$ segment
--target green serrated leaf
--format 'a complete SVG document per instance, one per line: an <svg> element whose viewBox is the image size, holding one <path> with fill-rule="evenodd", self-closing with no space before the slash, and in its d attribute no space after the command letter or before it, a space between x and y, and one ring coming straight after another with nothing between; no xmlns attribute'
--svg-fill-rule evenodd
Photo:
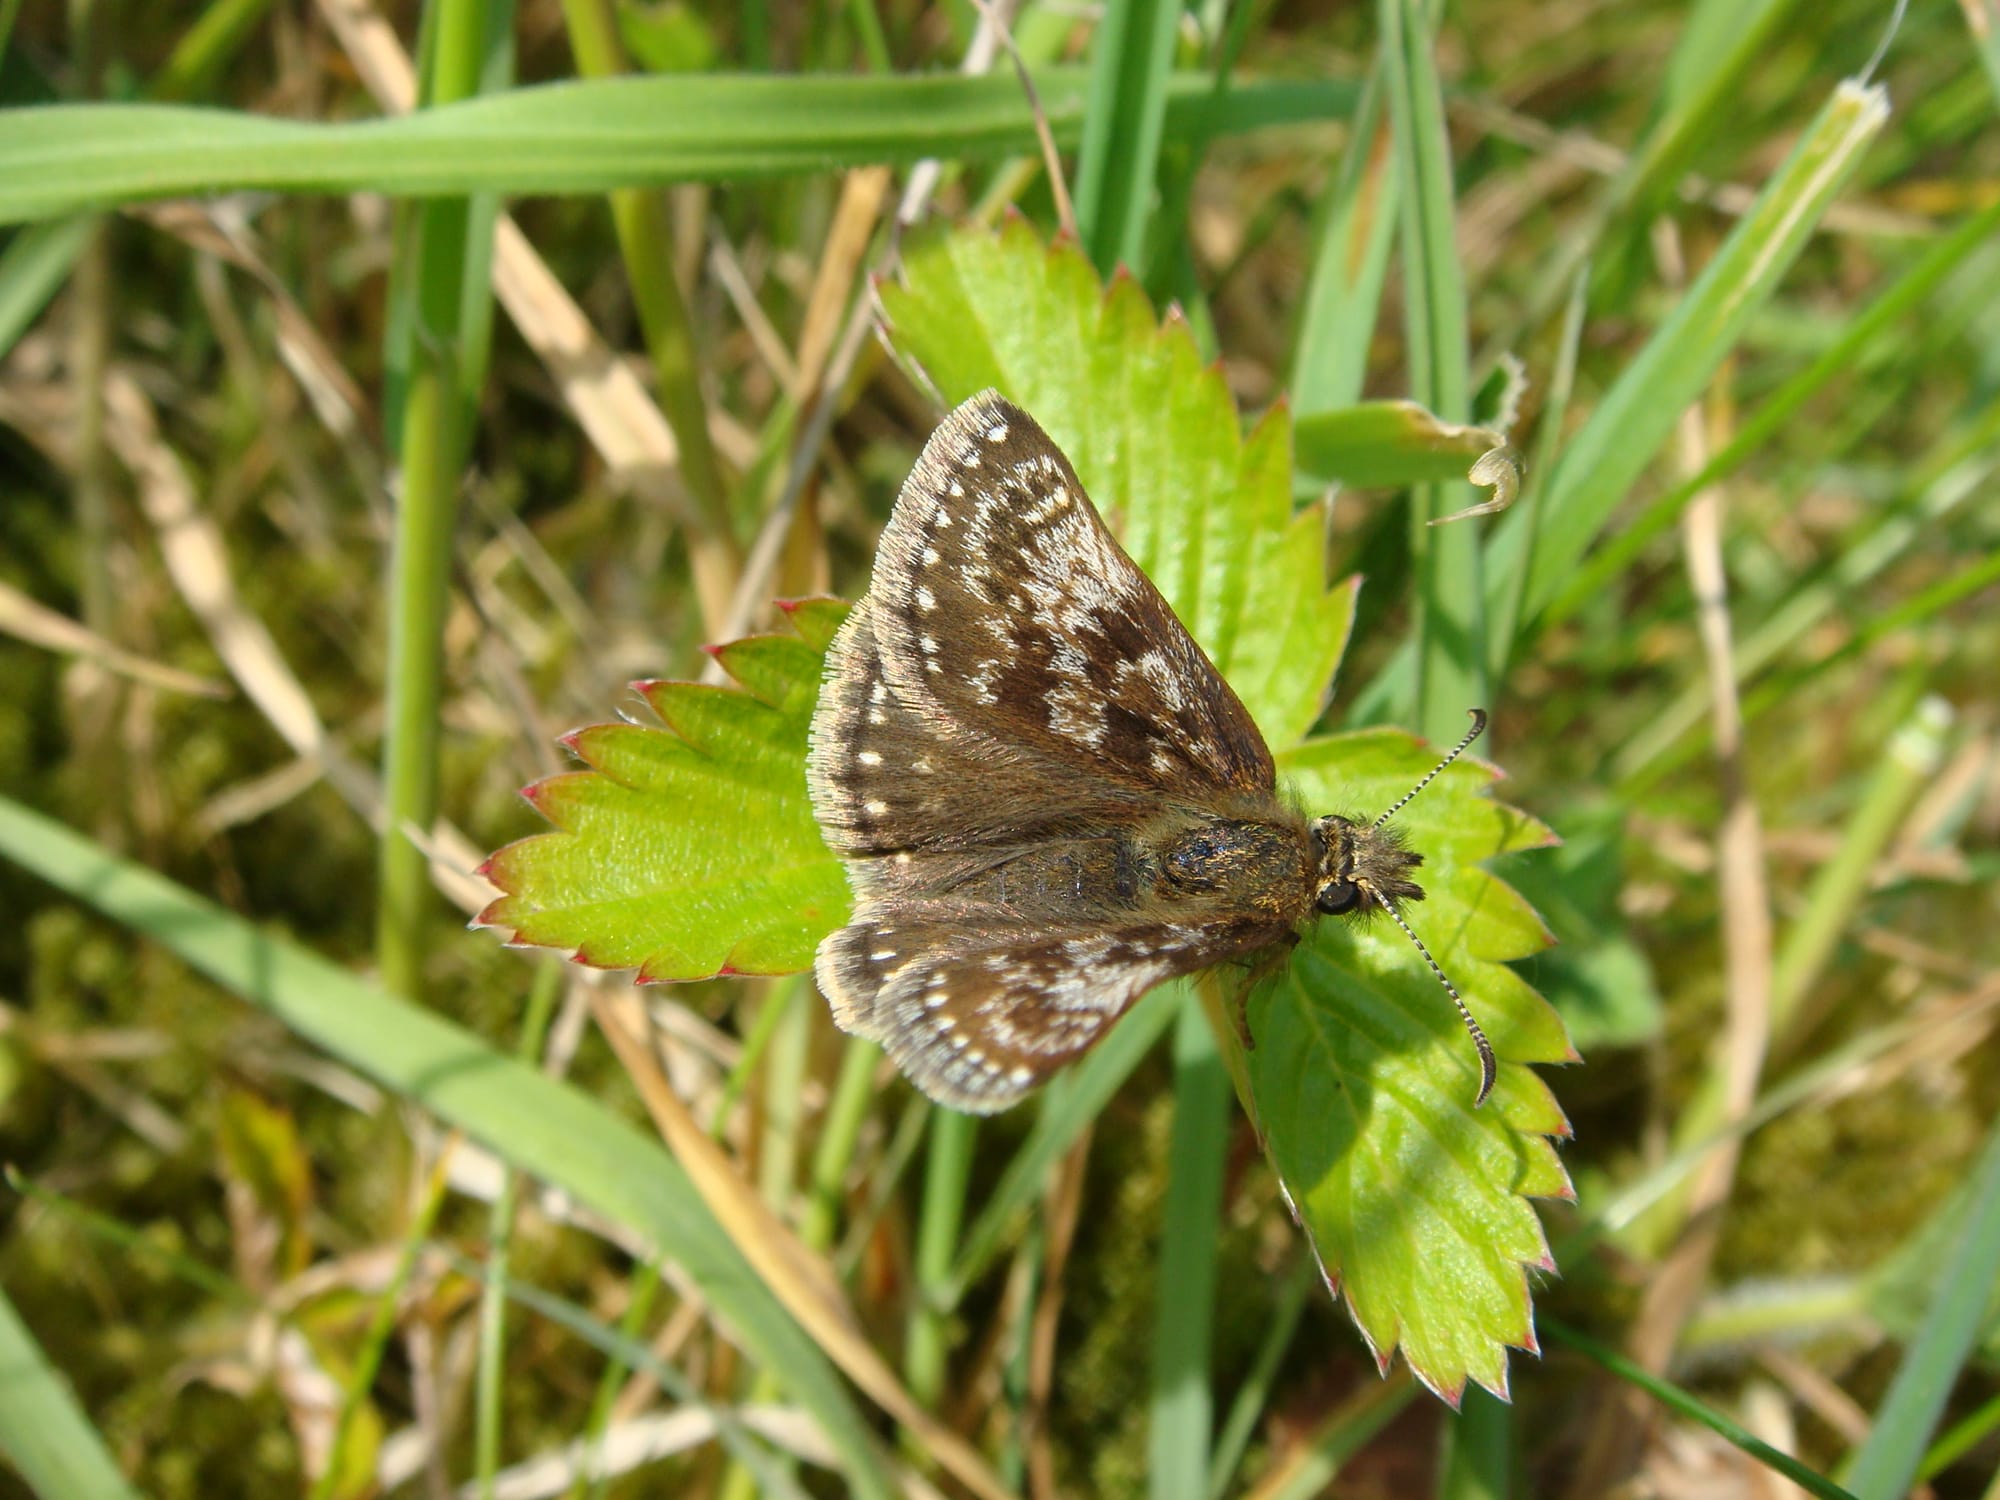
<svg viewBox="0 0 2000 1500"><path fill-rule="evenodd" d="M723 973L778 974L809 967L818 939L845 920L850 901L843 871L820 838L807 795L803 764L808 726L822 667L824 641L845 608L813 600L793 611L803 635L754 637L717 649L717 658L746 691L667 681L637 685L665 727L602 723L573 733L565 741L590 769L546 778L523 794L558 830L527 838L496 852L482 872L505 893L481 913L476 923L509 932L511 942L567 949L580 963L638 970L649 981L692 979Z"/></svg>
<svg viewBox="0 0 2000 1500"><path fill-rule="evenodd" d="M1257 1044L1245 1062L1266 1142L1331 1288L1339 1289L1383 1366L1399 1346L1421 1380L1455 1403L1468 1378L1504 1396L1507 1386L1505 1346L1535 1348L1526 1272L1552 1263L1529 1196L1568 1196L1571 1188L1549 1137L1567 1134L1567 1123L1548 1088L1523 1063L1568 1061L1574 1056L1556 1013L1504 963L1537 952L1551 940L1535 911L1479 863L1501 853L1547 845L1553 837L1538 821L1481 795L1499 775L1464 759L1447 769L1397 817L1412 846L1423 852L1427 901L1406 907L1406 915L1483 1024L1502 1063L1494 1093L1476 1110L1477 1058L1437 979L1393 924L1323 921L1306 937L1287 972L1251 996L1248 1022ZM1399 731L1371 730L1310 741L1280 756L1280 773L1304 806L1368 816L1391 805L1435 763L1435 750Z"/></svg>

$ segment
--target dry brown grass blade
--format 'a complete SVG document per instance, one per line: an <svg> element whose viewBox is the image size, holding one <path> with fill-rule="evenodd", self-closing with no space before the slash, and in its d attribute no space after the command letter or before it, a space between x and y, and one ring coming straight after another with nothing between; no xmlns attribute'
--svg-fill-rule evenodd
<svg viewBox="0 0 2000 1500"><path fill-rule="evenodd" d="M378 830L385 815L378 781L332 741L306 692L260 619L243 605L234 586L220 529L197 504L193 487L179 460L161 437L151 402L127 372L113 369L102 384L107 442L134 478L141 509L153 526L169 575L237 684L295 752L316 762L341 796ZM462 833L442 822L423 840L432 850L432 875L441 890L464 909L474 910L491 896L484 882L469 873L483 857Z"/></svg>
<svg viewBox="0 0 2000 1500"><path fill-rule="evenodd" d="M1724 555L1724 493L1714 485L1693 500L1683 517L1683 547L1710 690L1722 814L1715 841L1724 957L1726 1018L1720 1053L1712 1062L1722 1073L1720 1125L1733 1125L1752 1110L1770 1039L1774 935L1761 819L1747 771ZM1653 1374L1664 1373L1710 1271L1741 1151L1741 1134L1732 1130L1690 1174L1683 1231L1649 1282L1627 1344L1633 1359ZM1604 1410L1569 1489L1577 1500L1604 1493L1616 1477L1630 1473L1658 1408L1649 1395L1627 1384ZM1682 471L1700 473L1710 454L1704 414L1697 406L1684 413L1680 428ZM1664 220L1655 241L1669 284L1684 281L1678 236Z"/></svg>
<svg viewBox="0 0 2000 1500"><path fill-rule="evenodd" d="M1010 1500L1010 1493L971 1445L919 1406L865 1336L826 1260L809 1252L703 1129L667 1083L644 1036L644 1008L628 988L621 995L601 990L592 994L593 1013L638 1090L667 1145L694 1182L703 1199L779 1301L858 1387L896 1420L959 1482L987 1500Z"/></svg>
<svg viewBox="0 0 2000 1500"><path fill-rule="evenodd" d="M161 664L117 646L77 622L0 581L0 632L48 651L82 657L96 662L109 670L166 691L216 699L230 697L229 686L217 680Z"/></svg>
<svg viewBox="0 0 2000 1500"><path fill-rule="evenodd" d="M829 233L819 261L801 325L796 358L798 396L803 400L815 399L835 346L836 334L862 274L869 245L892 182L891 170L884 165L855 169L847 174Z"/></svg>
<svg viewBox="0 0 2000 1500"><path fill-rule="evenodd" d="M722 639L722 608L735 577L734 560L712 556L703 546L708 530L696 521L682 487L669 481L678 466L678 448L666 418L631 366L606 344L509 215L497 221L492 277L496 299L555 382L568 409L617 480L665 510L686 532L698 571L708 582L696 591L703 601L705 628ZM389 113L407 112L416 101L415 78L408 59L389 24L360 0L319 0L319 7L373 97Z"/></svg>
<svg viewBox="0 0 2000 1500"><path fill-rule="evenodd" d="M281 278L269 266L252 235L225 199L223 204L178 201L142 206L132 214L198 251L213 256L247 274L264 290L273 313L278 353L323 425L342 442L375 441L365 427L370 409L363 394Z"/></svg>

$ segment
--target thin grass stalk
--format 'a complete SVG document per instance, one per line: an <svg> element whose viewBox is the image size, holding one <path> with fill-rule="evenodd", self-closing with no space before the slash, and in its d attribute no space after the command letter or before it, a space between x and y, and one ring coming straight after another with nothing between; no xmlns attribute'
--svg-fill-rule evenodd
<svg viewBox="0 0 2000 1500"><path fill-rule="evenodd" d="M1942 765L1954 719L1952 707L1942 698L1927 695L1890 738L1886 753L1849 818L1834 856L1822 866L1808 890L1805 905L1778 951L1772 994L1772 1029L1779 1048L1794 1047L1822 1010L1806 1004L1809 993L1833 955L1868 890L1880 859L1910 809Z"/></svg>
<svg viewBox="0 0 2000 1500"><path fill-rule="evenodd" d="M2000 1394L1996 1394L1948 1429L1931 1445L1918 1469L1917 1479L1925 1483L1956 1462L2000 1427ZM2000 1486L2000 1468L1995 1469L1994 1483Z"/></svg>
<svg viewBox="0 0 2000 1500"><path fill-rule="evenodd" d="M803 987L803 981L796 979L773 988L756 1010L736 1061L724 1078L708 1129L711 1138L719 1142L725 1138L736 1103L761 1065L778 1030L784 1023L786 1012L795 1005Z"/></svg>
<svg viewBox="0 0 2000 1500"><path fill-rule="evenodd" d="M1634 563L1648 543L1674 523L1688 503L1705 488L1734 473L1797 416L1808 401L1841 375L1856 370L1865 352L1900 320L1909 316L1975 251L1991 244L2000 227L2000 200L1972 215L1930 248L1860 312L1843 324L1840 334L1824 352L1765 399L1699 473L1669 489L1581 564L1570 581L1549 605L1544 617L1545 628L1566 621L1585 603L1596 598Z"/></svg>
<svg viewBox="0 0 2000 1500"><path fill-rule="evenodd" d="M1309 1294L1322 1286L1321 1278L1309 1255L1295 1256L1250 1367L1238 1388L1212 1449L1207 1487L1208 1500L1221 1500L1229 1492L1258 1421L1269 1401L1278 1369L1295 1336Z"/></svg>
<svg viewBox="0 0 2000 1500"><path fill-rule="evenodd" d="M1166 81L1171 70L1175 33L1183 10L1179 0L1109 0L1092 41L1092 62L1074 195L1076 214L1085 249L1106 278L1120 265L1142 274L1146 227L1151 216L1166 109Z"/></svg>
<svg viewBox="0 0 2000 1500"><path fill-rule="evenodd" d="M1957 432L1911 474L1907 493L1885 508L1862 535L1851 536L1826 572L1809 577L1739 642L1735 657L1737 677L1746 680L1760 672L1927 537L1950 516L1989 493L2000 459L1993 445L2000 439L2000 400L1990 400L1971 423ZM1703 722L1695 689L1684 690L1611 758L1611 770L1627 796L1651 786L1700 747Z"/></svg>
<svg viewBox="0 0 2000 1500"><path fill-rule="evenodd" d="M354 1420L368 1396L400 1317L401 1303L432 1233L449 1187L448 1167L455 1136L436 1155L406 1229L396 1265L373 1310L342 1391L342 1399L327 1447L327 1460L309 1492L312 1500L330 1500L359 1477L342 1469Z"/></svg>
<svg viewBox="0 0 2000 1500"><path fill-rule="evenodd" d="M1479 1386L1472 1386L1466 1391L1459 1411L1444 1423L1436 1493L1440 1500L1504 1500L1511 1490L1511 1460L1513 1429L1508 1406Z"/></svg>
<svg viewBox="0 0 2000 1500"><path fill-rule="evenodd" d="M507 1170L488 1214L488 1276L482 1287L474 1384L474 1469L480 1494L487 1500L494 1500L494 1483L500 1464L503 1383L506 1369L506 1306L514 1222L521 1174ZM539 1056L564 978L561 962L546 957L537 967L522 1018L516 1050L517 1057L528 1062Z"/></svg>
<svg viewBox="0 0 2000 1500"><path fill-rule="evenodd" d="M639 322L653 365L660 406L676 438L680 476L705 524L686 539L704 629L714 637L724 630L741 558L729 506L729 487L710 434L697 335L674 269L673 236L666 198L658 188L621 188L609 194L615 230ZM579 74L586 78L609 78L626 74L630 69L610 0L563 0L562 8Z"/></svg>
<svg viewBox="0 0 2000 1500"><path fill-rule="evenodd" d="M1668 1410L1708 1428L1757 1461L1822 1500L1856 1500L1855 1496L1832 1480L1759 1439L1741 1425L1704 1404L1686 1390L1648 1371L1612 1348L1545 1315L1540 1321L1541 1331L1550 1343L1577 1351L1618 1378L1647 1393Z"/></svg>
<svg viewBox="0 0 2000 1500"><path fill-rule="evenodd" d="M1046 1172L1100 1115L1107 1101L1178 1016L1180 986L1165 986L1140 1001L1083 1059L1052 1082L1042 1093L1040 1111L1026 1141L1008 1163L963 1240L943 1302L952 1307L1006 1245L1011 1231L1042 1195Z"/></svg>
<svg viewBox="0 0 2000 1500"><path fill-rule="evenodd" d="M1196 990L1184 994L1174 1038L1174 1107L1158 1265L1148 1438L1148 1494L1152 1500L1206 1500L1214 1411L1212 1383L1213 1316L1232 1087L1208 1015Z"/></svg>
<svg viewBox="0 0 2000 1500"><path fill-rule="evenodd" d="M390 609L383 781L386 819L378 860L377 962L385 987L406 998L421 998L427 931L436 907L427 854L409 835L428 833L439 809L438 754L443 677L443 626L447 614L457 493L469 436L468 388L484 375L475 329L484 319L466 313L489 290L469 287L466 266L487 264L479 254L468 255L473 213L465 200L428 200L414 207L414 236L398 269L406 322L392 324L391 368L407 360L398 431L401 480L390 563ZM438 105L474 95L483 81L492 21L485 0L439 0L428 20L435 26L424 99Z"/></svg>
<svg viewBox="0 0 2000 1500"><path fill-rule="evenodd" d="M1525 492L1518 506L1528 548L1531 554L1542 522L1552 464L1563 433L1574 384L1588 302L1589 264L1580 267L1572 281L1571 296L1565 312L1555 368L1549 382L1548 393L1539 417L1536 445L1528 464ZM1504 606L1491 623L1493 639L1509 643L1516 638L1518 622L1525 607L1526 572L1516 572L1515 585Z"/></svg>
<svg viewBox="0 0 2000 1500"><path fill-rule="evenodd" d="M1018 1279L1019 1293L1007 1334L1009 1350L1000 1372L1000 1399L1007 1415L995 1467L1002 1483L1019 1492L1029 1478L1029 1455L1027 1443L1034 1418L1031 1413L1035 1325L1048 1249L1049 1231L1045 1220L1032 1221L1017 1253L1014 1272Z"/></svg>
<svg viewBox="0 0 2000 1500"><path fill-rule="evenodd" d="M1396 225L1399 221L1401 180L1385 115L1383 55L1379 48L1357 105L1348 142L1315 229L1313 267L1298 325L1289 381L1294 409L1301 415L1351 405L1362 397L1370 343L1377 320Z"/></svg>
<svg viewBox="0 0 2000 1500"><path fill-rule="evenodd" d="M658 1357L653 1350L627 1332L611 1328L572 1303L550 1295L522 1280L510 1283L509 1300L609 1357L614 1364L644 1374L676 1401L711 1418L722 1443L762 1476L768 1494L794 1500L804 1494L790 1478L776 1467L759 1438L738 1421L732 1408L709 1404L674 1365ZM485 1269L441 1244L433 1249L454 1270L470 1279L480 1279ZM658 1262L648 1262L643 1274L657 1278Z"/></svg>
<svg viewBox="0 0 2000 1500"><path fill-rule="evenodd" d="M78 596L83 625L102 637L116 640L115 608L110 557L111 467L105 440L104 388L111 347L111 285L107 220L97 218L82 243L73 284L74 313L70 327L69 362L75 414L72 496L77 532ZM87 98L99 91L103 66L104 12L115 13L114 0L67 0L67 31L77 89ZM99 724L85 722L81 739L101 756L108 747ZM102 680L82 709L85 716L109 710Z"/></svg>
<svg viewBox="0 0 2000 1500"><path fill-rule="evenodd" d="M1395 144L1404 191L1400 195L1400 241L1405 287L1406 342L1411 396L1449 422L1466 421L1470 405L1465 296L1457 258L1453 179L1441 89L1433 60L1430 32L1421 0L1379 0L1378 19ZM1421 485L1411 489L1410 532L1416 599L1413 615L1416 675L1408 701L1409 718L1434 740L1451 738L1468 709L1488 703L1484 618L1485 597L1479 532L1467 524L1433 527L1430 522L1465 506L1464 486Z"/></svg>
<svg viewBox="0 0 2000 1500"><path fill-rule="evenodd" d="M847 1176L854 1162L860 1135L875 1095L874 1078L882 1054L877 1044L851 1037L845 1043L839 1073L818 1132L810 1173L810 1191L801 1224L801 1239L812 1249L824 1252L833 1246Z"/></svg>
<svg viewBox="0 0 2000 1500"><path fill-rule="evenodd" d="M1741 1122L1753 1108L1769 1045L1773 918L1761 812L1748 772L1733 646L1734 629L1722 540L1725 528L1724 493L1712 488L1683 517L1683 549L1691 592L1697 601L1697 623L1713 725L1720 816L1714 839L1721 935L1725 1025L1713 1043L1702 1086L1714 1092L1721 1119ZM1720 1214L1735 1184L1740 1145L1733 1136L1706 1155L1690 1173L1684 1194L1657 1212L1653 1223L1672 1244L1649 1281L1625 1343L1634 1360L1646 1370L1664 1373L1720 1243ZM1602 1406L1567 1492L1580 1500L1632 1470L1643 1444L1649 1415L1638 1390L1615 1392ZM1681 420L1682 469L1695 473L1708 458L1707 416L1701 407L1691 407ZM1678 236L1664 226L1657 240L1663 269L1671 282L1681 280L1682 260Z"/></svg>
<svg viewBox="0 0 2000 1500"><path fill-rule="evenodd" d="M611 1351L600 1376L584 1426L584 1439L597 1457L578 1474L568 1490L572 1500L581 1500L586 1495L595 1500L607 1493L612 1476L606 1472L601 1457L604 1440L610 1426L621 1387L635 1366L618 1352ZM630 1279L627 1304L617 1329L622 1340L637 1345L663 1282L661 1263L655 1258L640 1264ZM733 1464L745 1464L741 1452L731 1454Z"/></svg>
<svg viewBox="0 0 2000 1500"><path fill-rule="evenodd" d="M957 1252L979 1119L948 1109L933 1110L914 1256L915 1297L910 1313L904 1364L906 1384L918 1403L935 1411L944 1392L951 1320L949 1291L953 1262Z"/></svg>
<svg viewBox="0 0 2000 1500"><path fill-rule="evenodd" d="M1664 323L1623 371L1580 432L1567 444L1550 479L1543 517L1531 550L1521 520L1509 516L1497 529L1486 557L1493 614L1517 588L1523 600L1516 634L1524 640L1537 627L1537 618L1671 433L1676 414L1694 401L1739 339L1752 314L1765 304L1889 116L1884 93L1843 83L1776 174ZM1510 643L1494 642L1495 657L1504 662Z"/></svg>
<svg viewBox="0 0 2000 1500"><path fill-rule="evenodd" d="M214 0L181 36L148 91L149 96L163 101L196 99L208 93L225 66L248 42L270 8L271 0Z"/></svg>
<svg viewBox="0 0 2000 1500"><path fill-rule="evenodd" d="M807 1072L811 1020L802 1001L804 979L795 977L776 986L764 985L764 1007L777 1007L780 1014L763 1061L761 1129L756 1133L758 1191L777 1217L789 1219L797 1176L800 1108ZM759 1489L756 1475L739 1460L732 1460L720 1489L723 1500L753 1500ZM776 1400L782 1393L782 1385L773 1371L760 1368L749 1383L746 1399L751 1404Z"/></svg>
<svg viewBox="0 0 2000 1500"><path fill-rule="evenodd" d="M1482 370L1491 368L1502 353L1516 346L1553 311L1565 283L1594 255L1608 265L1618 257L1599 253L1608 228L1628 217L1639 218L1634 205L1657 203L1676 186L1702 145L1735 109L1746 75L1768 58L1772 42L1797 0L1702 0L1674 47L1657 113L1621 171L1605 185L1579 223L1556 248L1552 265L1529 286L1519 313L1495 333L1475 363Z"/></svg>
<svg viewBox="0 0 2000 1500"><path fill-rule="evenodd" d="M1406 1369L1399 1369L1383 1380L1366 1383L1351 1397L1330 1413L1308 1440L1247 1493L1246 1500L1307 1500L1323 1494L1351 1459L1365 1448L1415 1397L1419 1388Z"/></svg>

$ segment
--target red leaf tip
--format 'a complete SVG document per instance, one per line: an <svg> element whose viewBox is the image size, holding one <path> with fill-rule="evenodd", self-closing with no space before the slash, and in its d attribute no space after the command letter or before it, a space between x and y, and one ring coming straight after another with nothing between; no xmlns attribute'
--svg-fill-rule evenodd
<svg viewBox="0 0 2000 1500"><path fill-rule="evenodd" d="M719 661L727 648L723 645L712 643L703 643L700 648L703 653Z"/></svg>

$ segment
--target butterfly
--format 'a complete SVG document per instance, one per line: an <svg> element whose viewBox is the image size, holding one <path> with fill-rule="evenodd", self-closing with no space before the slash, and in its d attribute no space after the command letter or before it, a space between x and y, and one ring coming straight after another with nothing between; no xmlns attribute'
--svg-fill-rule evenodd
<svg viewBox="0 0 2000 1500"><path fill-rule="evenodd" d="M1450 756L1374 823L1305 815L1279 796L1272 756L1243 704L1098 515L1065 455L1026 412L989 390L964 401L931 435L891 511L868 588L833 639L809 737L808 790L823 837L844 861L854 901L852 920L818 945L814 974L840 1028L879 1043L919 1089L943 1105L978 1114L1003 1110L1094 1044L1131 1005L1160 982L1234 959L1260 964L1281 956L1319 915L1387 912L1413 941L1450 994L1481 1058L1480 1102L1494 1083L1495 1057L1480 1026L1398 908L1425 895L1410 873L1422 862L1386 821L1481 733L1485 714Z"/></svg>

